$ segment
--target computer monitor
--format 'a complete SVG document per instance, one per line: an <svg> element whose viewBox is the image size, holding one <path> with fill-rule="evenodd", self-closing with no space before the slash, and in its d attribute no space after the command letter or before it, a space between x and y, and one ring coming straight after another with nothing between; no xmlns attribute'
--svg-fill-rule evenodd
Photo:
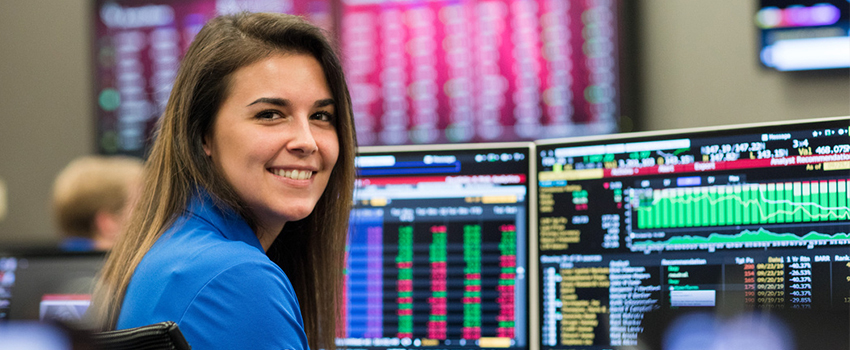
<svg viewBox="0 0 850 350"><path fill-rule="evenodd" d="M609 137L536 141L538 241L533 256L537 260L540 336L536 343L541 350L568 349L677 348L670 345L700 340L703 348L738 349L741 342L782 343L782 349L848 347L848 322L850 293L850 117L645 133L623 134Z"/></svg>
<svg viewBox="0 0 850 350"><path fill-rule="evenodd" d="M754 17L755 23L759 29L759 57L763 65L781 71L791 71L841 69L841 74L846 74L846 68L850 68L850 7L846 0L758 0L758 10Z"/></svg>
<svg viewBox="0 0 850 350"><path fill-rule="evenodd" d="M529 345L528 276L529 168L533 143L476 144L381 147L361 147L356 163L358 171L350 229L350 240L347 259L343 325L339 331L338 345L351 349L493 349L498 348L527 349Z"/></svg>
<svg viewBox="0 0 850 350"><path fill-rule="evenodd" d="M89 305L96 277L104 261L104 252L26 252L12 254L0 257L0 319L44 321L55 320L80 320Z"/></svg>

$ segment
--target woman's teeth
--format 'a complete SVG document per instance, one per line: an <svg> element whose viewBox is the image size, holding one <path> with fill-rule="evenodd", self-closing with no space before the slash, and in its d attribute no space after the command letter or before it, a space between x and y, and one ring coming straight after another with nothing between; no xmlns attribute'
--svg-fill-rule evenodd
<svg viewBox="0 0 850 350"><path fill-rule="evenodd" d="M313 171L283 170L275 170L274 173L279 176L285 177L297 180L304 180L309 179L312 175Z"/></svg>

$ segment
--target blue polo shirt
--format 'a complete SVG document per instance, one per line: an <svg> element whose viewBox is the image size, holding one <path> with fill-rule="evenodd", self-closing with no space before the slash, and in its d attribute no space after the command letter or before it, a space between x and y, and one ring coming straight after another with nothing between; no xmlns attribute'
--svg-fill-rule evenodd
<svg viewBox="0 0 850 350"><path fill-rule="evenodd" d="M195 349L276 349L309 350L298 302L293 287L284 272L267 257L257 237L244 220L232 212L223 212L214 207L207 196L193 199L186 212L162 236L144 257L137 268L128 286L116 329L125 329L170 320L176 322L190 345Z"/></svg>

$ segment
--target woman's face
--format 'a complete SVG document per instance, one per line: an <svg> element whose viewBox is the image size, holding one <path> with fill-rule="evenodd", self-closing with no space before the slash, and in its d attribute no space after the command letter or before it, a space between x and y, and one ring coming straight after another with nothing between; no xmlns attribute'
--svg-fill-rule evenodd
<svg viewBox="0 0 850 350"><path fill-rule="evenodd" d="M301 220L310 214L325 189L339 153L339 145L337 136L335 104L321 66L314 57L303 54L278 54L239 69L232 74L228 94L216 115L212 130L205 138L204 150L259 221L261 232L273 234L272 240L287 221Z"/></svg>

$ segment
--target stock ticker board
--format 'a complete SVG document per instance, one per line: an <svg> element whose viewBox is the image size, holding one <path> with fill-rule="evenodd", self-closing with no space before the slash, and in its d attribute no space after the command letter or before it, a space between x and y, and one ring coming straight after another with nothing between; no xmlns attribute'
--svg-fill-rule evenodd
<svg viewBox="0 0 850 350"><path fill-rule="evenodd" d="M328 31L338 47L350 93L359 145L383 145L521 141L542 138L603 134L616 132L620 113L620 2L608 0L576 1L546 0L470 0L460 1L332 0L98 0L94 7L93 58L98 152L143 155L153 139L156 122L165 109L181 61L192 40L206 22L217 15L243 11L297 14Z"/></svg>

